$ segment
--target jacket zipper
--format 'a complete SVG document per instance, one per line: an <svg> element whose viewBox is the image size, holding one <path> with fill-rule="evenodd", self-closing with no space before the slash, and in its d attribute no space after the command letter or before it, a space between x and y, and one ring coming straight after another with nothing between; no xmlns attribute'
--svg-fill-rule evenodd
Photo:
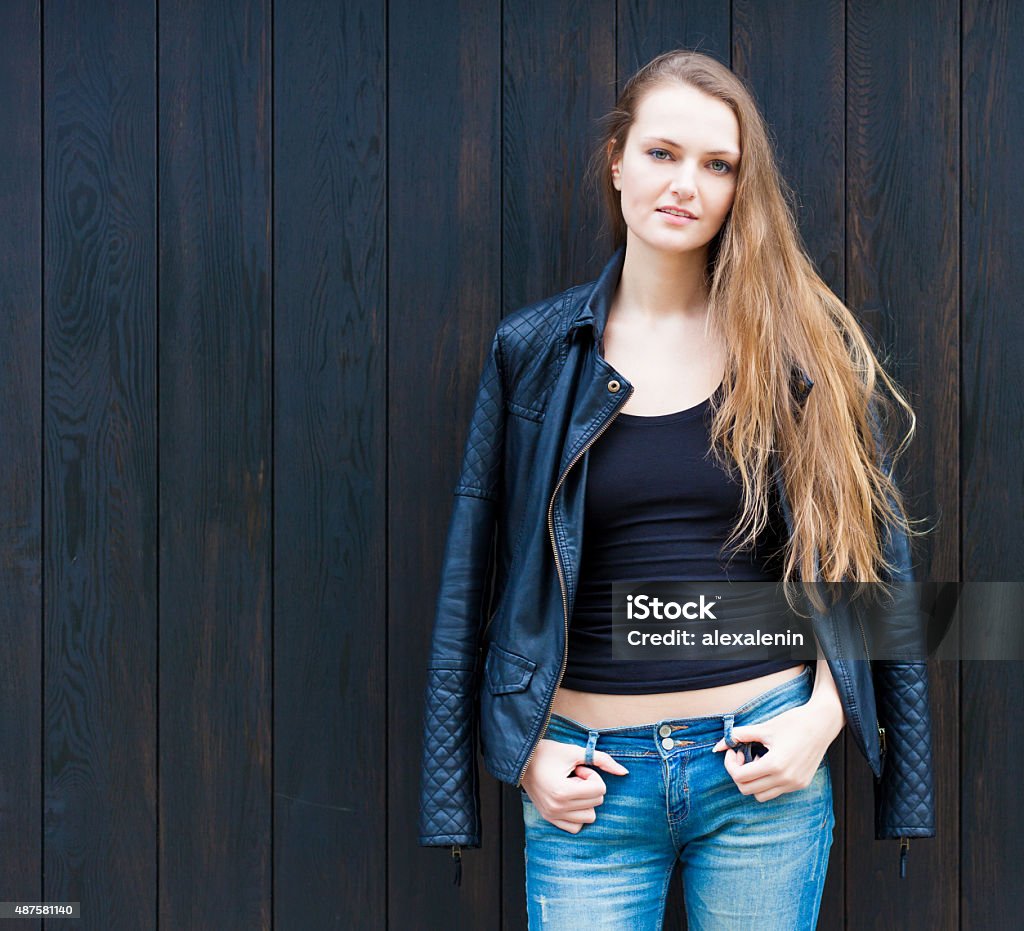
<svg viewBox="0 0 1024 931"><path fill-rule="evenodd" d="M857 616L858 624L861 634L867 660L869 664L869 672L871 661L867 641L860 613L854 607L853 609ZM879 735L880 749L880 756L884 761L884 756L886 748L885 739L885 732L878 719L876 713L876 727Z"/></svg>
<svg viewBox="0 0 1024 931"><path fill-rule="evenodd" d="M900 836L899 878L903 879L906 875L906 865L909 848L909 836ZM880 761L884 765L886 750L886 739L885 730L880 724L876 715L876 725L879 734L880 748ZM860 614L858 611L857 616L867 659L870 665L870 655L868 649L866 637Z"/></svg>
<svg viewBox="0 0 1024 931"><path fill-rule="evenodd" d="M563 651L561 666L557 682L549 700L545 721L521 771L516 784L517 789L521 786L522 777L526 772L540 742L547 730L552 712L553 701L562 680L567 662L567 646L569 623L567 592L559 558L553 523L553 507L559 488L572 467L603 433L619 413L634 390L632 385L612 414L594 435L577 453L562 472L553 491L548 508L548 528L562 595L564 628Z"/></svg>
<svg viewBox="0 0 1024 931"><path fill-rule="evenodd" d="M909 836L900 836L899 876L902 880L906 875L906 865L909 848ZM884 765L886 750L886 737L884 728L881 726L876 713L876 726L879 735L880 757L880 763ZM860 612L854 608L850 608L856 613L867 660L870 668L870 654Z"/></svg>

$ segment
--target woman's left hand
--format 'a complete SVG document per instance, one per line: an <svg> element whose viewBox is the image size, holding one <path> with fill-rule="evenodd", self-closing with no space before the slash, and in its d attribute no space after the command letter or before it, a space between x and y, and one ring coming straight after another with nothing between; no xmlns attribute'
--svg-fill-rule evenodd
<svg viewBox="0 0 1024 931"><path fill-rule="evenodd" d="M766 801L785 793L805 788L810 785L827 749L846 723L839 701L825 701L817 702L812 699L803 705L788 710L768 720L747 725L733 727L731 732L735 740L747 743L755 741L764 745L769 752L746 763L741 750L728 749L724 738L715 745L713 752L725 751L724 764L742 794L754 796L758 801Z"/></svg>

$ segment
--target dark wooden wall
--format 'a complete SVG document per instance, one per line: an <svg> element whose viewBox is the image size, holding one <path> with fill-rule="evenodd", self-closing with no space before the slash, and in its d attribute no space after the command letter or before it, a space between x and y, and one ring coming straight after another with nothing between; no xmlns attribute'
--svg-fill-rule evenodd
<svg viewBox="0 0 1024 931"><path fill-rule="evenodd" d="M83 929L525 928L519 796L484 775L484 848L466 853L463 886L454 888L448 852L415 843L424 665L452 489L486 341L503 313L595 275L608 255L597 205L579 187L597 120L636 66L669 47L697 46L748 78L773 128L784 173L800 195L802 233L823 275L880 339L919 413L918 435L903 468L914 512L937 523L918 571L927 580L1021 581L1022 541L1020 252L1022 7L1007 0L645 2L624 0L142 2L69 0L41 6L13 0L0 5L0 246L0 662L0 900L81 900ZM1020 664L935 661L933 669L938 838L912 842L908 879L896 879L896 843L873 841L871 774L847 736L831 749L838 820L821 928L1014 928L1020 915L1011 898L1024 823L1015 725L1023 696ZM684 928L679 887L673 887L665 928Z"/></svg>

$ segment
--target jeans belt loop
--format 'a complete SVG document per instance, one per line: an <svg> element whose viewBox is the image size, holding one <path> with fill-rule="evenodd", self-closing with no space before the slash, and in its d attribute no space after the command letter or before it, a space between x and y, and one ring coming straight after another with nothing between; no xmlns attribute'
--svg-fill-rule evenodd
<svg viewBox="0 0 1024 931"><path fill-rule="evenodd" d="M724 738L726 743L729 748L733 749L740 743L732 735L732 731L734 719L734 714L730 713L723 716L724 726Z"/></svg>

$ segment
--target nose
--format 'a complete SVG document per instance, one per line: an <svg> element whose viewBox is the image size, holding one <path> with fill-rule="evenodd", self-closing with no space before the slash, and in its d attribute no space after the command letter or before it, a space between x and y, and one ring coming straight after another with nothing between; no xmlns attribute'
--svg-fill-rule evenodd
<svg viewBox="0 0 1024 931"><path fill-rule="evenodd" d="M687 160L684 160L679 162L679 167L675 173L671 187L671 192L676 195L685 200L693 197L695 193L695 176L696 166Z"/></svg>

